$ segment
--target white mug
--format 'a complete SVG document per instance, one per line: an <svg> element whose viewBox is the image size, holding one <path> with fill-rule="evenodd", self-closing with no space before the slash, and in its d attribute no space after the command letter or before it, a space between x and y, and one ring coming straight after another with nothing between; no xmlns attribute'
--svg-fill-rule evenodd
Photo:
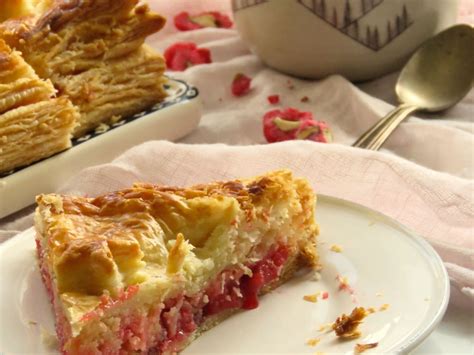
<svg viewBox="0 0 474 355"><path fill-rule="evenodd" d="M456 22L458 6L458 0L232 0L234 15L237 28L243 39L258 56L268 65L278 70L295 76L309 78L322 78L332 74L340 74L355 82L375 78L400 68L417 47L427 39Z"/></svg>

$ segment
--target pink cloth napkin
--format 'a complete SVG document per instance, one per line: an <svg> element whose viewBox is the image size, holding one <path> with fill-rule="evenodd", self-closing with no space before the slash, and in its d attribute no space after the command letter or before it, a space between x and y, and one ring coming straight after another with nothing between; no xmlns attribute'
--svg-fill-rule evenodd
<svg viewBox="0 0 474 355"><path fill-rule="evenodd" d="M443 259L448 270L452 282L453 298L454 302L468 304L474 300L474 251L473 235L474 207L472 195L474 182L430 170L394 156L384 156L375 152L354 149L340 145L333 145L308 142L290 142L267 145L241 146L215 145L188 145L157 141L145 143L130 150L111 163L87 169L68 182L60 191L64 193L95 195L129 186L135 181L144 181L159 184L184 186L192 184L250 176L281 168L290 168L296 175L307 177L318 193L334 196L359 203L388 215L408 226L431 242Z"/></svg>

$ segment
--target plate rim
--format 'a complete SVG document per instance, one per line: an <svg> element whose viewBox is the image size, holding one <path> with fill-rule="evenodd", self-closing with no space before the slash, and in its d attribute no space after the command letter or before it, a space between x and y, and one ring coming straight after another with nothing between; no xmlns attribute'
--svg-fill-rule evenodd
<svg viewBox="0 0 474 355"><path fill-rule="evenodd" d="M420 327L420 329L415 329L415 333L407 338L399 347L392 350L396 353L409 353L415 349L434 331L441 321L448 307L450 298L450 282L448 274L443 261L439 255L428 241L415 231L393 218L381 212L353 201L346 200L341 198L323 194L317 194L317 200L324 199L330 202L351 207L379 218L384 222L400 230L405 234L404 238L407 238L416 244L429 255L429 258L425 258L431 266L437 268L441 275L440 284L443 290L436 313L432 317L430 322ZM318 207L316 203L316 216Z"/></svg>
<svg viewBox="0 0 474 355"><path fill-rule="evenodd" d="M368 213L373 216L378 218L384 223L388 224L405 233L404 237L413 242L422 250L426 252L429 257L424 257L430 266L439 271L440 278L439 281L443 291L438 304L436 306L436 313L427 322L422 324L418 329L414 329L415 333L411 335L397 347L390 352L405 354L403 353L409 353L419 346L436 328L441 321L446 311L449 304L450 294L450 282L448 273L440 256L430 244L419 234L395 219L383 213L355 202L336 197L323 194L317 194L316 215L317 216L319 201L326 200L327 202L351 208L364 213ZM0 244L0 251L12 243L20 241L18 239L30 233L35 233L34 226L21 232L5 241Z"/></svg>

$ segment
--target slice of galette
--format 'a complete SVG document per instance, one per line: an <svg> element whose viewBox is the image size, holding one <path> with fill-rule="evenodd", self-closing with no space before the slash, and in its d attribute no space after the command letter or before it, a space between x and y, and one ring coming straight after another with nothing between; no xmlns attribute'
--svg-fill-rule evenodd
<svg viewBox="0 0 474 355"><path fill-rule="evenodd" d="M318 229L314 219L315 196L307 180L293 177L290 171L277 171L256 178L214 183L183 188L136 184L131 188L92 198L65 196L52 194L37 196L36 226L38 254L43 280L53 303L61 351L66 354L116 354L149 353L168 354L180 351L202 332L214 326L238 310L257 308L259 296L287 281L300 267L317 265L316 240Z"/></svg>

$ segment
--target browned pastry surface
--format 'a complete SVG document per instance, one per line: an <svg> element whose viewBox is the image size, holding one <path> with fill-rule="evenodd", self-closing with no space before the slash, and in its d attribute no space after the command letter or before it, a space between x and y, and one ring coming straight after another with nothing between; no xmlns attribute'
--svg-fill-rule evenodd
<svg viewBox="0 0 474 355"><path fill-rule="evenodd" d="M52 249L48 260L54 268L60 289L91 294L100 294L105 289L111 292L140 280L148 264L165 268L171 254L166 245L180 234L184 235L187 244L192 245L192 250L183 250L189 256L202 258L219 246L226 246L229 241L225 235L231 231L262 223L262 229L272 228L282 222L275 220L280 214L285 215L285 221L291 225L280 226L282 234L289 228L299 227L298 233L307 235L308 239L296 237L295 231L288 230L294 237L277 234L279 238L290 239L313 264L317 262L314 246L317 227L314 223L314 197L305 180L294 179L288 171L280 171L249 181L219 182L187 188L163 187L146 184L137 184L133 187L94 198L48 195L38 196L37 229ZM252 241L242 240L247 246L251 249ZM275 237L272 232L269 241L275 244ZM221 264L227 264L229 260L222 259ZM247 257L248 250L239 257ZM91 267L98 272L90 273Z"/></svg>
<svg viewBox="0 0 474 355"><path fill-rule="evenodd" d="M24 57L40 77L50 79L59 91L59 95L68 96L72 103L79 108L81 115L74 133L78 136L102 123L110 123L114 116L124 116L136 113L160 101L165 95L163 88L165 63L162 57L143 45L146 37L160 30L166 21L163 17L150 11L147 5L139 4L137 0L57 0L42 16L8 20L0 25L0 36L11 46L22 52Z"/></svg>
<svg viewBox="0 0 474 355"><path fill-rule="evenodd" d="M71 146L70 137L79 115L76 109L67 98L54 98L55 90L50 82L40 79L29 65L24 61L19 52L14 51L0 39L0 172L5 172L31 163L54 154Z"/></svg>
<svg viewBox="0 0 474 355"><path fill-rule="evenodd" d="M55 92L52 84L48 81L41 80L34 72L30 66L26 64L19 53L12 50L4 41L0 40L0 114L4 113L9 110L25 105L36 102L46 100L54 96Z"/></svg>
<svg viewBox="0 0 474 355"><path fill-rule="evenodd" d="M361 333L358 329L363 320L369 313L362 307L355 307L350 315L343 314L339 317L336 320L332 327L338 337L351 339L360 337Z"/></svg>
<svg viewBox="0 0 474 355"><path fill-rule="evenodd" d="M0 22L10 19L14 19L30 17L34 17L36 14L45 12L54 2L54 0L0 0Z"/></svg>
<svg viewBox="0 0 474 355"><path fill-rule="evenodd" d="M116 329L129 323L131 314L145 324L143 329L156 329L151 333L142 330L135 336L150 345L147 350L153 349L168 334L158 322L160 318L154 315L176 300L183 300L198 320L207 302L219 306L218 295L232 288L224 288L225 284L238 286L231 289L237 297L244 298L238 288L243 276L262 272L255 265L266 260L282 260L278 266L272 262L261 269L269 270L272 264L275 275L258 290L263 294L282 283L303 265L315 266L317 262L316 239L318 228L314 220L315 195L306 180L293 177L291 172L285 170L268 173L255 178L213 183L185 188L159 186L143 183L136 184L132 187L93 198L52 194L38 196L35 223L41 263L45 281L58 305L56 316L63 333L62 344L72 355L87 352L98 354L103 345L119 350L130 345ZM233 312L217 312L216 316L211 316L191 332L188 341L222 320ZM180 323L176 315L169 323L168 333ZM182 302L177 307L162 311L178 315ZM181 349L186 343L174 343L172 349Z"/></svg>

